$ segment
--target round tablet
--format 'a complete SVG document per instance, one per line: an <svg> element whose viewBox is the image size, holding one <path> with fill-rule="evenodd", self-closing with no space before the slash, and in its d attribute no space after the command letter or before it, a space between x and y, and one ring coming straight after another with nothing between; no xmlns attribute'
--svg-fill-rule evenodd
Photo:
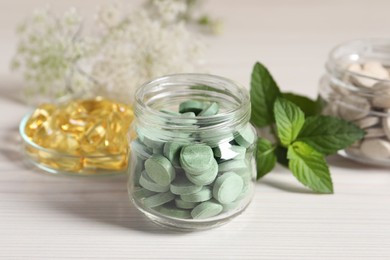
<svg viewBox="0 0 390 260"><path fill-rule="evenodd" d="M226 161L219 164L219 172L232 171L242 169L247 169L248 167L245 161L246 160L228 160L230 161Z"/></svg>
<svg viewBox="0 0 390 260"><path fill-rule="evenodd" d="M154 208L154 209L162 214L170 217L183 219L187 219L191 218L191 215L189 210L181 209L176 208L176 207L169 204L161 206Z"/></svg>
<svg viewBox="0 0 390 260"><path fill-rule="evenodd" d="M212 192L211 188L207 187L202 187L202 189L196 193L183 195L180 196L181 200L188 202L201 202L206 201L212 198Z"/></svg>
<svg viewBox="0 0 390 260"><path fill-rule="evenodd" d="M366 135L365 133L365 138L369 138L382 137L386 135L384 129L380 127L375 127L371 128L365 129Z"/></svg>
<svg viewBox="0 0 390 260"><path fill-rule="evenodd" d="M196 175L202 174L206 170L210 167L214 160L213 150L209 146L202 144L192 144L182 148L180 154L180 163L184 170L189 173Z"/></svg>
<svg viewBox="0 0 390 260"><path fill-rule="evenodd" d="M253 144L256 138L256 136L251 126L249 124L241 130L236 133L235 136L235 140L239 145L244 147L247 148L252 144Z"/></svg>
<svg viewBox="0 0 390 260"><path fill-rule="evenodd" d="M153 181L160 185L165 186L169 185L171 182L175 177L175 171L170 161L165 157L159 154L155 154L145 161L145 168L148 175Z"/></svg>
<svg viewBox="0 0 390 260"><path fill-rule="evenodd" d="M361 147L361 151L366 157L379 160L381 159L385 159L390 158L390 142L380 139L366 139L362 142Z"/></svg>
<svg viewBox="0 0 390 260"><path fill-rule="evenodd" d="M168 142L164 144L163 152L164 156L168 159L169 159L173 166L179 166L180 164L179 162L180 152L182 148L185 144L184 143L176 142Z"/></svg>
<svg viewBox="0 0 390 260"><path fill-rule="evenodd" d="M217 178L214 185L213 190L213 195L216 200L223 204L230 203L236 200L238 196L239 196L243 188L244 184L243 180L240 176L233 172L226 172Z"/></svg>
<svg viewBox="0 0 390 260"><path fill-rule="evenodd" d="M159 206L174 200L175 196L175 195L168 191L169 192L160 193L153 195L144 199L143 202L145 206L151 208Z"/></svg>
<svg viewBox="0 0 390 260"><path fill-rule="evenodd" d="M205 105L203 102L196 100L187 100L189 101L182 102L179 106L179 112L181 113L192 112L196 114L196 115L200 113L203 109Z"/></svg>
<svg viewBox="0 0 390 260"><path fill-rule="evenodd" d="M204 202L195 207L191 212L191 216L195 219L203 219L215 216L221 213L223 209L223 206L216 202L212 201L207 201L205 202Z"/></svg>
<svg viewBox="0 0 390 260"><path fill-rule="evenodd" d="M199 191L203 188L202 187L201 185L197 185L189 181L185 176L177 175L177 176L173 181L170 186L170 188L171 192L177 195L191 194Z"/></svg>
<svg viewBox="0 0 390 260"><path fill-rule="evenodd" d="M148 175L144 170L141 174L139 181L140 186L141 186L144 188L154 192L164 192L169 191L170 186L169 185L165 186L155 183Z"/></svg>
<svg viewBox="0 0 390 260"><path fill-rule="evenodd" d="M149 197L156 194L155 192L151 191L141 187L135 187L133 191L133 193L134 197L138 199L142 199L146 197Z"/></svg>
<svg viewBox="0 0 390 260"><path fill-rule="evenodd" d="M388 115L386 118L385 116L382 120L383 129L386 135L387 139L389 139L390 141L390 118ZM390 112L389 110L385 110L386 113L389 113Z"/></svg>
<svg viewBox="0 0 390 260"><path fill-rule="evenodd" d="M188 179L193 183L197 185L208 185L212 183L215 179L218 173L218 165L214 158L211 167L210 168L200 175L194 175L186 172L185 174Z"/></svg>
<svg viewBox="0 0 390 260"><path fill-rule="evenodd" d="M196 202L191 202L185 201L179 198L176 198L175 200L175 204L177 208L186 209L192 209L198 205L198 203Z"/></svg>
<svg viewBox="0 0 390 260"><path fill-rule="evenodd" d="M369 114L371 107L369 101L366 99L358 96L352 95L347 95L349 96L344 96L340 102L339 109L339 114L341 118L346 120L349 121L357 120L365 117Z"/></svg>
<svg viewBox="0 0 390 260"><path fill-rule="evenodd" d="M369 116L352 122L358 126L363 129L368 128L377 124L380 122L379 117L375 116Z"/></svg>
<svg viewBox="0 0 390 260"><path fill-rule="evenodd" d="M218 103L214 102L212 102L212 103L205 107L198 115L199 116L210 116L215 115L217 114L219 110L219 106Z"/></svg>

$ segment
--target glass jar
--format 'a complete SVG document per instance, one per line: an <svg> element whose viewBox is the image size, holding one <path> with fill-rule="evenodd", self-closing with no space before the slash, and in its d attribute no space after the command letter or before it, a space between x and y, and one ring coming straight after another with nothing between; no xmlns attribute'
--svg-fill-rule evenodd
<svg viewBox="0 0 390 260"><path fill-rule="evenodd" d="M344 150L339 152L341 155L354 160L365 163L384 166L390 166L390 39L365 39L347 42L336 47L331 51L326 64L326 73L321 79L320 84L319 93L324 102L323 114L335 116L354 123L365 131L365 137Z"/></svg>
<svg viewBox="0 0 390 260"><path fill-rule="evenodd" d="M242 212L248 205L253 197L255 176L254 150L257 137L254 129L249 122L250 116L250 102L248 91L228 79L206 74L177 74L159 78L143 85L137 92L134 108L135 118L130 132L131 144L131 158L128 187L130 199L138 209L153 221L166 227L182 230L206 229L223 224Z"/></svg>

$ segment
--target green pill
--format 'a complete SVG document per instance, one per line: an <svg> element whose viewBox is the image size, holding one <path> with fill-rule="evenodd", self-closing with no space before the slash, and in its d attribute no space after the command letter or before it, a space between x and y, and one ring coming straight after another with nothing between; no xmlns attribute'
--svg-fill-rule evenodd
<svg viewBox="0 0 390 260"><path fill-rule="evenodd" d="M175 177L175 172L174 168L169 160L165 157L159 154L155 154L145 161L145 168L148 175L153 181L160 185L165 186L169 185Z"/></svg>
<svg viewBox="0 0 390 260"><path fill-rule="evenodd" d="M154 192L164 192L169 191L170 186L169 185L165 186L155 183L148 175L144 170L141 174L139 181L140 186L141 186L144 188Z"/></svg>
<svg viewBox="0 0 390 260"><path fill-rule="evenodd" d="M205 105L203 102L196 100L187 100L189 101L182 102L179 106L179 112L181 113L192 112L196 114L197 115L204 109Z"/></svg>
<svg viewBox="0 0 390 260"><path fill-rule="evenodd" d="M175 116L180 116L181 114L177 112L165 109L163 109L159 111L161 112L168 115Z"/></svg>
<svg viewBox="0 0 390 260"><path fill-rule="evenodd" d="M180 163L184 170L188 173L195 175L199 175L205 172L205 170L209 169L215 160L212 149L208 146L203 144L194 144L183 147L180 153Z"/></svg>
<svg viewBox="0 0 390 260"><path fill-rule="evenodd" d="M189 210L184 209L180 209L173 205L173 207L170 203L168 204L154 208L157 211L164 215L175 218L183 219L187 219L191 218L191 215Z"/></svg>
<svg viewBox="0 0 390 260"><path fill-rule="evenodd" d="M180 197L181 200L188 202L201 202L206 201L212 198L213 196L211 188L207 187L203 187L200 191L197 192L192 194L182 195Z"/></svg>
<svg viewBox="0 0 390 260"><path fill-rule="evenodd" d="M239 131L235 134L235 140L239 145L244 147L247 148L252 144L255 142L256 136L253 131L251 126L249 125L248 124L245 128Z"/></svg>
<svg viewBox="0 0 390 260"><path fill-rule="evenodd" d="M244 183L243 179L240 176L233 172L226 172L217 178L213 187L213 197L219 202L223 204L231 203L232 202L236 200L241 193L243 189Z"/></svg>
<svg viewBox="0 0 390 260"><path fill-rule="evenodd" d="M220 204L216 202L212 201L207 201L205 202L204 202L195 207L191 212L191 216L195 219L203 219L212 217L216 216L222 212L223 208L224 207Z"/></svg>
<svg viewBox="0 0 390 260"><path fill-rule="evenodd" d="M174 200L175 196L175 195L168 191L169 192L160 193L153 195L144 199L143 202L145 206L151 208L155 207L160 206L173 200Z"/></svg>
<svg viewBox="0 0 390 260"><path fill-rule="evenodd" d="M219 110L219 105L217 104L219 103L213 102L211 103L202 110L198 115L199 116L210 116L215 115L217 114Z"/></svg>
<svg viewBox="0 0 390 260"><path fill-rule="evenodd" d="M191 202L185 201L179 198L175 198L175 204L177 208L186 209L192 209L198 205L198 203L196 202Z"/></svg>
<svg viewBox="0 0 390 260"><path fill-rule="evenodd" d="M141 187L135 187L133 191L133 193L134 197L138 199L142 199L146 197L149 197L156 194L156 192L151 191Z"/></svg>
<svg viewBox="0 0 390 260"><path fill-rule="evenodd" d="M170 188L171 192L177 195L182 195L191 194L199 191L203 188L201 187L203 186L194 184L188 180L185 176L181 176L177 175L177 176L173 181L170 186Z"/></svg>
<svg viewBox="0 0 390 260"><path fill-rule="evenodd" d="M173 166L180 166L180 160L179 162L180 156L180 154L182 147L186 145L185 143L181 142L166 142L164 146L163 153L166 158L169 159Z"/></svg>
<svg viewBox="0 0 390 260"><path fill-rule="evenodd" d="M245 161L246 160L228 160L230 161L226 161L219 164L219 172L233 171L238 170L248 170L248 166Z"/></svg>
<svg viewBox="0 0 390 260"><path fill-rule="evenodd" d="M194 175L190 173L186 172L185 174L188 179L193 183L197 185L208 185L212 183L215 179L218 173L218 165L214 158L211 167L210 168L206 170L200 175Z"/></svg>

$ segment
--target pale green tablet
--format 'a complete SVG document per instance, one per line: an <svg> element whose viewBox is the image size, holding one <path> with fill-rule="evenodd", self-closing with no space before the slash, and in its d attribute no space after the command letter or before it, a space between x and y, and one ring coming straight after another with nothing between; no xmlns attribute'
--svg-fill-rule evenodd
<svg viewBox="0 0 390 260"><path fill-rule="evenodd" d="M170 185L170 188L171 192L177 195L180 195L191 194L199 191L203 188L201 187L203 186L194 184L187 179L184 175L180 175L178 173L176 177Z"/></svg>
<svg viewBox="0 0 390 260"><path fill-rule="evenodd" d="M199 116L210 116L215 115L217 114L219 110L219 106L218 103L214 102L211 103L204 108L198 115Z"/></svg>
<svg viewBox="0 0 390 260"><path fill-rule="evenodd" d="M181 149L180 156L180 163L183 168L186 172L194 175L198 175L202 174L205 170L209 169L215 160L214 155L212 150L209 146L202 144L194 144L185 146Z"/></svg>
<svg viewBox="0 0 390 260"><path fill-rule="evenodd" d="M151 208L155 207L160 206L173 200L174 200L175 196L175 195L168 191L169 192L160 193L153 195L144 199L143 202L145 206Z"/></svg>
<svg viewBox="0 0 390 260"><path fill-rule="evenodd" d="M156 207L154 209L164 215L175 218L183 219L187 219L191 218L191 215L189 210L183 209L179 209L173 205L172 206L169 202L168 204L162 206Z"/></svg>
<svg viewBox="0 0 390 260"><path fill-rule="evenodd" d="M255 142L256 138L256 136L251 126L248 124L246 127L239 131L233 136L235 136L235 140L239 145L244 147L247 148Z"/></svg>
<svg viewBox="0 0 390 260"><path fill-rule="evenodd" d="M180 116L181 114L177 112L165 109L163 109L159 111L161 112L168 115L175 116Z"/></svg>
<svg viewBox="0 0 390 260"><path fill-rule="evenodd" d="M226 172L219 176L216 180L213 187L213 197L219 202L223 204L231 203L232 202L236 200L241 193L243 189L244 184L243 180L240 176L233 172Z"/></svg>
<svg viewBox="0 0 390 260"><path fill-rule="evenodd" d="M133 192L134 197L138 199L142 199L146 197L149 197L156 194L156 192L151 191L141 187L134 187Z"/></svg>
<svg viewBox="0 0 390 260"><path fill-rule="evenodd" d="M219 167L219 172L233 171L238 170L244 169L248 169L248 165L246 164L245 160L230 160L228 161L227 161L220 163L218 167Z"/></svg>
<svg viewBox="0 0 390 260"><path fill-rule="evenodd" d="M164 192L169 191L170 186L169 185L165 186L155 183L148 175L145 170L141 174L139 182L140 185L144 188L154 192Z"/></svg>
<svg viewBox="0 0 390 260"><path fill-rule="evenodd" d="M211 188L205 186L199 191L195 193L191 194L182 195L181 194L180 199L187 202L201 202L206 201L212 198L213 197Z"/></svg>
<svg viewBox="0 0 390 260"><path fill-rule="evenodd" d="M169 159L173 166L180 166L180 162L179 160L182 147L186 145L184 142L168 142L164 144L163 152L164 156L168 159Z"/></svg>
<svg viewBox="0 0 390 260"><path fill-rule="evenodd" d="M191 212L191 216L195 219L203 219L212 217L216 216L222 212L223 208L224 207L220 204L216 202L212 201L207 201L205 202L204 202L195 207Z"/></svg>
<svg viewBox="0 0 390 260"><path fill-rule="evenodd" d="M203 102L196 100L188 100L184 102L182 102L179 106L179 112L181 113L192 112L196 114L197 115L204 109L205 105Z"/></svg>
<svg viewBox="0 0 390 260"><path fill-rule="evenodd" d="M177 208L186 209L192 209L198 205L198 203L196 202L191 202L185 201L179 198L175 198L175 204Z"/></svg>
<svg viewBox="0 0 390 260"><path fill-rule="evenodd" d="M227 144L223 144L214 149L214 155L219 158L223 160L238 159L244 159L245 157L246 152L246 148L241 146Z"/></svg>
<svg viewBox="0 0 390 260"><path fill-rule="evenodd" d="M169 160L165 157L159 154L155 154L145 161L145 168L148 175L153 181L162 186L166 186L170 184L175 177L175 172L174 168Z"/></svg>
<svg viewBox="0 0 390 260"><path fill-rule="evenodd" d="M185 174L188 179L193 183L197 185L208 185L212 183L215 179L218 173L218 165L214 158L211 167L205 171L200 175L194 175L190 173L186 172Z"/></svg>

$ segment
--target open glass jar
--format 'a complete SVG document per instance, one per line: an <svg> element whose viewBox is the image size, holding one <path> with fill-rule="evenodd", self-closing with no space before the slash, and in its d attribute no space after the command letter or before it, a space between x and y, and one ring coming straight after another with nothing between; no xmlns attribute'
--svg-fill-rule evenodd
<svg viewBox="0 0 390 260"><path fill-rule="evenodd" d="M369 40L357 40L345 43L338 46L331 51L326 66L327 73L322 77L319 90L320 96L325 102L323 113L341 118L354 123L366 132L365 138L361 140L339 153L344 156L365 163L386 166L390 166L390 39L371 39Z"/></svg>
<svg viewBox="0 0 390 260"><path fill-rule="evenodd" d="M131 158L128 187L130 198L137 208L153 221L164 226L181 230L190 230L205 229L221 225L240 213L247 207L253 196L255 176L254 153L256 134L249 122L250 116L250 100L247 91L228 79L206 74L178 74L159 78L144 85L137 91L134 109L135 117L130 133L131 140Z"/></svg>

